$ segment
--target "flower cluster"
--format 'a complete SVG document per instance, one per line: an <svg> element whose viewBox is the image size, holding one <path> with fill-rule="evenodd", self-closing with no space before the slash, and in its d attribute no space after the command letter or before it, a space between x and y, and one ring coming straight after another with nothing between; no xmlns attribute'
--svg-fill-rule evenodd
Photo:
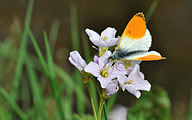
<svg viewBox="0 0 192 120"><path fill-rule="evenodd" d="M140 90L149 91L151 87L150 83L146 80L144 79L144 75L141 71L140 73L140 68L139 63L140 65L141 61L126 61L116 62L108 61L108 57L112 55L111 51L107 49L112 46L117 45L120 38L120 37L115 38L116 31L114 28L108 27L101 34L101 36L97 33L92 30L88 29L85 30L88 35L90 40L94 45L99 47L99 57L95 55L94 57L94 61L91 61L88 65L83 59L77 51L74 51L70 52L70 54L69 61L80 71L83 76L83 78L88 78L89 74L91 74L96 77L99 82L100 82L101 88L105 89L104 95L105 99L115 94L119 90L123 90L123 91L127 90L138 98L141 96Z"/></svg>

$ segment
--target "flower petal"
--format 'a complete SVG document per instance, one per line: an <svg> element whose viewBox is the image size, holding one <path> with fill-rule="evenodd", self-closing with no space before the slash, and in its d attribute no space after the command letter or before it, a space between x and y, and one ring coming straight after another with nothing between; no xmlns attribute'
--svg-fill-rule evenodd
<svg viewBox="0 0 192 120"><path fill-rule="evenodd" d="M101 36L107 36L109 38L107 39L115 38L115 36L116 32L117 32L115 28L107 27L101 34Z"/></svg>
<svg viewBox="0 0 192 120"><path fill-rule="evenodd" d="M71 63L72 64L76 67L78 67L76 68L80 71L82 71L85 66L87 65L84 59L82 59L81 55L77 52L79 51L74 51L70 52L70 57L68 58Z"/></svg>
<svg viewBox="0 0 192 120"><path fill-rule="evenodd" d="M99 64L98 58L99 57L95 55L94 58L94 62L98 64Z"/></svg>
<svg viewBox="0 0 192 120"><path fill-rule="evenodd" d="M105 78L100 75L99 76L98 78L97 78L100 83L102 88L106 88L109 82L111 82L111 78L110 77L106 78Z"/></svg>
<svg viewBox="0 0 192 120"><path fill-rule="evenodd" d="M111 51L107 51L98 59L99 63L99 67L102 68L103 68L106 63L108 62L107 59L110 55L111 57L112 52L111 54Z"/></svg>
<svg viewBox="0 0 192 120"><path fill-rule="evenodd" d="M131 85L132 84L127 84L125 87L127 91L128 91L134 95L138 98L141 96L141 92L135 89L135 86Z"/></svg>
<svg viewBox="0 0 192 120"><path fill-rule="evenodd" d="M85 68L85 72L91 73L92 74L96 77L100 76L99 75L99 65L98 64L91 61Z"/></svg>
<svg viewBox="0 0 192 120"><path fill-rule="evenodd" d="M124 75L119 75L117 76L117 80L118 80L121 87L124 92L125 89L125 85L124 84L127 77Z"/></svg>
<svg viewBox="0 0 192 120"><path fill-rule="evenodd" d="M88 35L90 40L94 45L99 46L102 44L101 42L105 43L103 42L105 41L101 41L101 38L99 34L94 31L87 28L85 31Z"/></svg>
<svg viewBox="0 0 192 120"><path fill-rule="evenodd" d="M115 94L119 89L118 85L118 81L116 80L112 80L114 81L109 82L106 88L107 97L108 95L109 97Z"/></svg>

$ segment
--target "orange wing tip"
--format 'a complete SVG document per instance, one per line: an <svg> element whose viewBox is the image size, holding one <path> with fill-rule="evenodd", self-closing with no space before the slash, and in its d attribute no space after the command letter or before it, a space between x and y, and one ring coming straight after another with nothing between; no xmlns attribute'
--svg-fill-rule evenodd
<svg viewBox="0 0 192 120"><path fill-rule="evenodd" d="M132 19L131 19L126 27L122 36L127 37L131 37L133 39L139 39L143 37L145 35L146 31L146 27L145 18L143 13L139 12L140 13L135 14Z"/></svg>
<svg viewBox="0 0 192 120"><path fill-rule="evenodd" d="M160 60L166 59L166 57L162 57L157 55L149 55L135 59L138 60L147 61Z"/></svg>

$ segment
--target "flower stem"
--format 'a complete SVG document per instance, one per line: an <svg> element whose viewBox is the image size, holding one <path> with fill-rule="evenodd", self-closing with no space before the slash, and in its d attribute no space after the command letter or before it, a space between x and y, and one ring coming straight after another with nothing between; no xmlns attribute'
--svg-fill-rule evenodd
<svg viewBox="0 0 192 120"><path fill-rule="evenodd" d="M100 97L101 95L101 94L96 82L95 81L92 75L91 78L91 79L94 83L96 87L99 94Z"/></svg>
<svg viewBox="0 0 192 120"><path fill-rule="evenodd" d="M105 98L101 95L100 96L100 102L98 114L98 120L101 120L101 117L103 106L105 102ZM103 90L104 90L104 89L103 88ZM102 92L103 92L103 91L102 90Z"/></svg>
<svg viewBox="0 0 192 120"><path fill-rule="evenodd" d="M91 92L89 87L87 83L86 86L87 86L90 97L91 101L94 114L95 118L95 120L98 120L96 113L94 104Z"/></svg>

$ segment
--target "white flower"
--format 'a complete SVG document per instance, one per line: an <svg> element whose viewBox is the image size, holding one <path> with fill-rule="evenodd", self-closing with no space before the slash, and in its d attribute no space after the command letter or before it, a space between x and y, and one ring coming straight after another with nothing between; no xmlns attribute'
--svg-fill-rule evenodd
<svg viewBox="0 0 192 120"><path fill-rule="evenodd" d="M85 67L87 65L84 59L82 59L82 58L78 52L79 51L73 51L71 52L70 53L69 61L72 63L70 64L73 64L81 73L82 71Z"/></svg>
<svg viewBox="0 0 192 120"><path fill-rule="evenodd" d="M120 37L119 35L116 39L115 36L116 32L117 32L115 28L113 28L109 27L105 29L101 34L101 36L97 33L94 31L87 28L87 29L84 31L88 34L89 38L94 45L101 47L108 47L112 46L117 45L120 38Z"/></svg>
<svg viewBox="0 0 192 120"><path fill-rule="evenodd" d="M111 97L113 95L119 90L118 83L117 79L114 80L109 83L108 84L106 88L106 93L108 97Z"/></svg>
<svg viewBox="0 0 192 120"><path fill-rule="evenodd" d="M94 59L95 62L90 62L85 68L85 72L86 72L90 73L96 77L97 77L97 79L100 83L102 88L106 88L108 84L109 83L115 78L119 75L125 75L127 72L124 66L122 65L124 64L120 64L118 65L112 66L113 62L107 63L107 59L110 55L111 57L111 51L108 51L106 52L99 58L95 56Z"/></svg>
<svg viewBox="0 0 192 120"><path fill-rule="evenodd" d="M144 80L144 77L143 73L140 72L140 68L138 64L137 63L131 72L128 76L129 77L125 76L119 75L117 78L122 89L124 91L125 89L134 95L138 98L142 95L141 94L139 90L149 91L151 87L150 83L146 80Z"/></svg>

